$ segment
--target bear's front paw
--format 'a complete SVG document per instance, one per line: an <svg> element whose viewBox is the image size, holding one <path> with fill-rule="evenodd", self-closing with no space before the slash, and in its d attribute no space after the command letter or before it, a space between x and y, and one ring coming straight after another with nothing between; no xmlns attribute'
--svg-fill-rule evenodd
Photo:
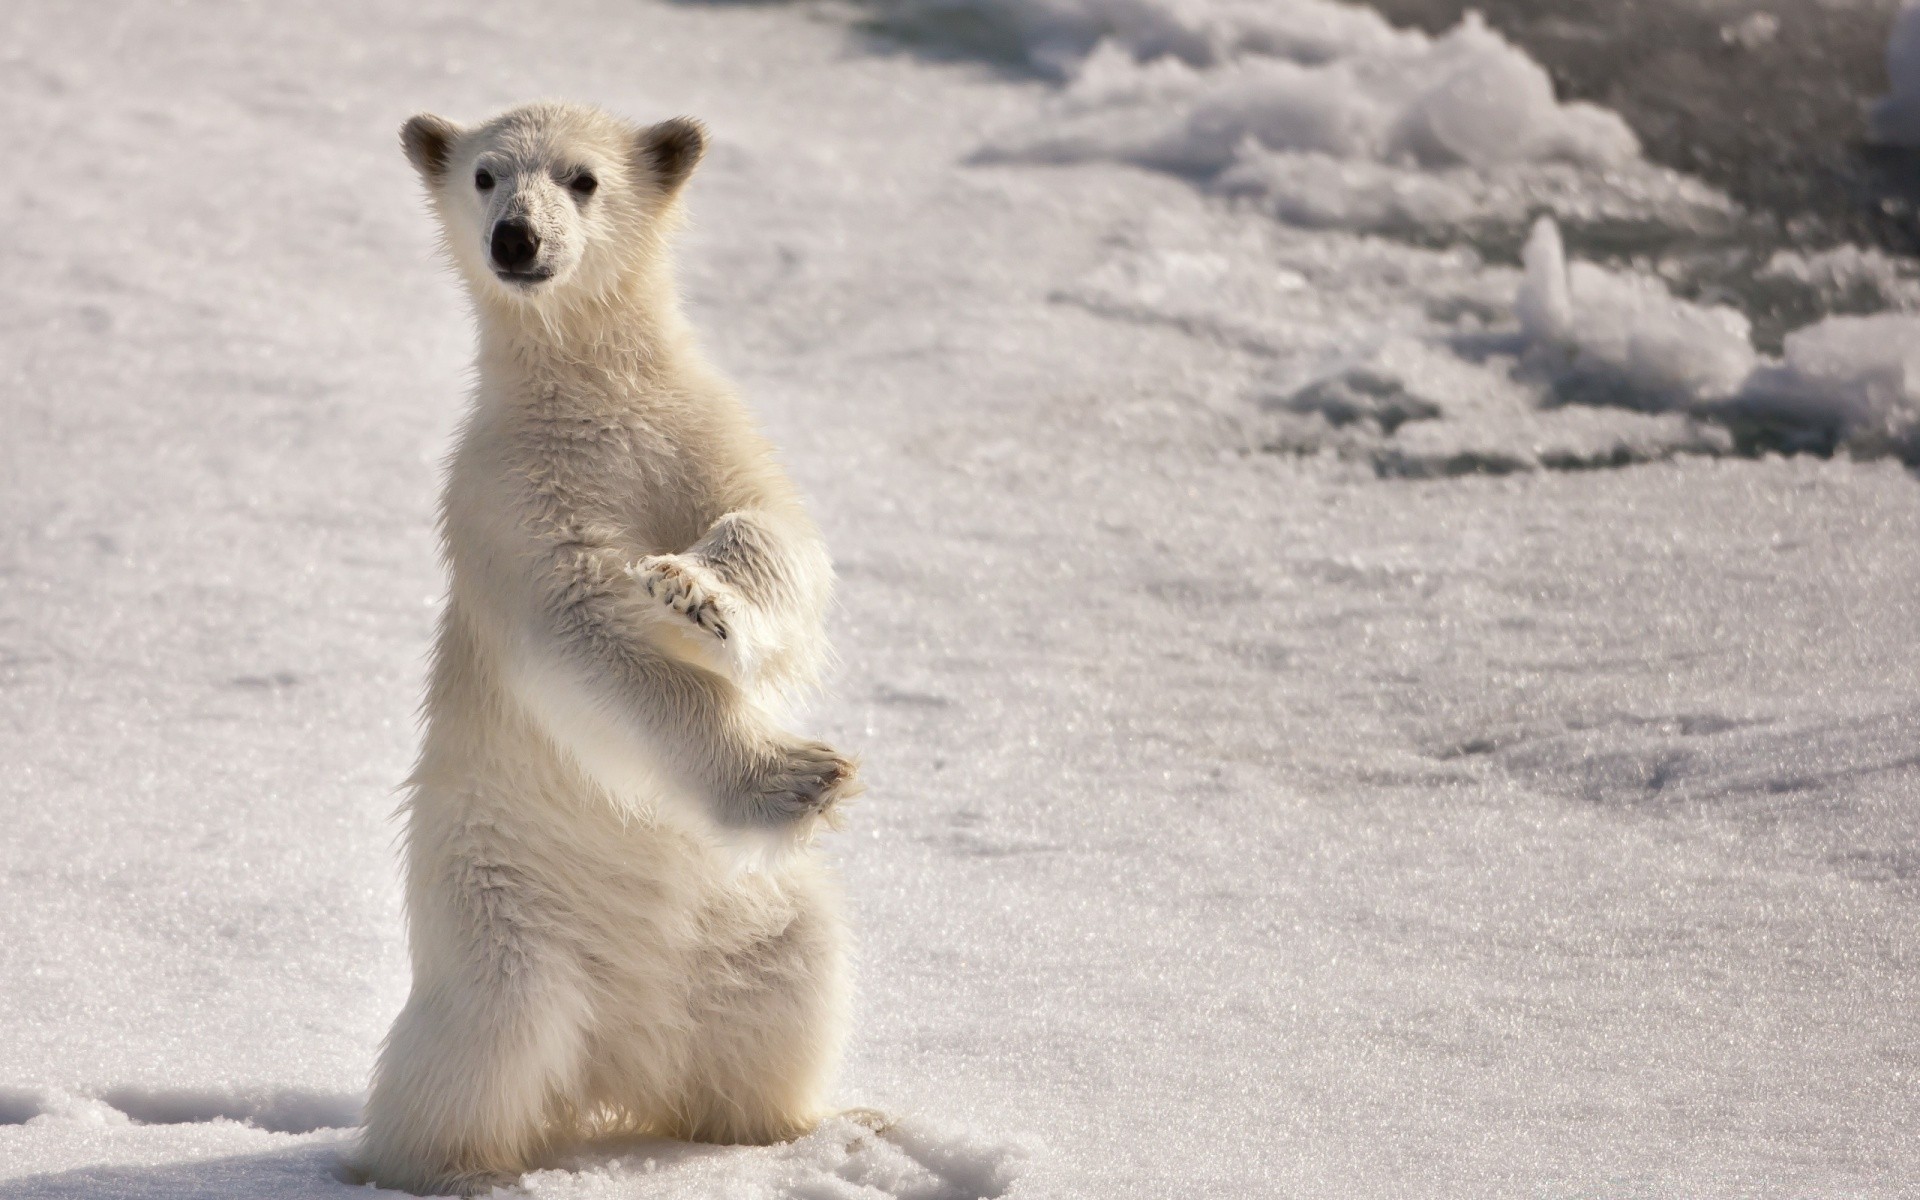
<svg viewBox="0 0 1920 1200"><path fill-rule="evenodd" d="M811 816L825 817L832 825L836 804L860 793L857 762L820 742L797 741L778 748L771 762L754 783L756 807L771 822L785 823Z"/></svg>
<svg viewBox="0 0 1920 1200"><path fill-rule="evenodd" d="M629 574L660 607L720 641L727 641L732 633L735 607L730 589L704 566L682 555L658 555L644 558L629 569Z"/></svg>

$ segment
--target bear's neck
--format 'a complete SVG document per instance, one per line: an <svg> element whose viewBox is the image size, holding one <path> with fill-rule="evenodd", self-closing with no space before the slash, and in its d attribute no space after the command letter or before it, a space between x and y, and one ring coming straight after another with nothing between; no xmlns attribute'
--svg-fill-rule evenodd
<svg viewBox="0 0 1920 1200"><path fill-rule="evenodd" d="M695 366L692 334L681 311L671 277L664 270L635 275L608 292L559 304L524 304L489 298L476 304L482 376L514 393L527 396L562 396L584 390L603 395L674 377Z"/></svg>

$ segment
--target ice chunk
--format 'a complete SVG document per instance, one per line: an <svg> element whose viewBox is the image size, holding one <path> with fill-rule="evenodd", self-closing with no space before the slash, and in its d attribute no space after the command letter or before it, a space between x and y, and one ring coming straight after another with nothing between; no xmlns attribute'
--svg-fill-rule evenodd
<svg viewBox="0 0 1920 1200"><path fill-rule="evenodd" d="M1557 225L1550 218L1541 217L1535 224L1523 251L1523 284L1516 302L1516 312L1523 332L1531 341L1565 343L1571 332L1573 321L1572 308L1563 243Z"/></svg>
<svg viewBox="0 0 1920 1200"><path fill-rule="evenodd" d="M1920 461L1920 316L1886 313L1869 316L1835 316L1787 336L1784 361L1757 369L1725 410L1730 423L1756 447L1829 452L1843 447L1858 455L1894 454L1910 462Z"/></svg>
<svg viewBox="0 0 1920 1200"><path fill-rule="evenodd" d="M1602 167L1626 161L1638 153L1638 141L1619 116L1587 105L1558 105L1546 71L1483 24L1477 14L1470 13L1461 25L1407 64L1416 91L1400 112L1390 150L1410 154L1426 165L1462 164L1483 167L1526 161L1571 160Z"/></svg>
<svg viewBox="0 0 1920 1200"><path fill-rule="evenodd" d="M1894 20L1886 53L1886 66L1891 85L1890 93L1875 103L1869 114L1869 132L1874 140L1886 144L1920 146L1920 0L1906 0Z"/></svg>
<svg viewBox="0 0 1920 1200"><path fill-rule="evenodd" d="M1920 462L1920 317L1895 313L1831 317L1787 336L1783 361L1761 360L1750 344L1747 322L1737 311L1676 299L1654 276L1609 271L1587 263L1567 265L1557 228L1545 218L1537 223L1524 252L1524 276L1514 308L1528 347L1527 362L1561 398L1647 409L1687 411L1725 421L1743 449L1886 454ZM1797 278L1859 265L1858 256L1777 259L1769 269Z"/></svg>
<svg viewBox="0 0 1920 1200"><path fill-rule="evenodd" d="M1611 271L1583 261L1567 266L1558 230L1549 218L1539 220L1525 249L1525 272L1515 307L1534 368L1545 370L1561 397L1652 410L1682 408L1731 395L1751 372L1756 361L1745 316L1728 307L1696 304L1672 296L1658 278L1645 274Z"/></svg>

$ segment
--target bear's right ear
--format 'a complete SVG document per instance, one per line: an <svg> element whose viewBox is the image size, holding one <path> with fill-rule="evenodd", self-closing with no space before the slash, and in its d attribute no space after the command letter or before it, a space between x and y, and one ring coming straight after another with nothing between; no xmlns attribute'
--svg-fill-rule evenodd
<svg viewBox="0 0 1920 1200"><path fill-rule="evenodd" d="M690 175L705 153L707 136L704 124L690 117L677 117L643 129L638 133L636 147L643 163L655 173L662 190L669 195L675 193Z"/></svg>
<svg viewBox="0 0 1920 1200"><path fill-rule="evenodd" d="M425 180L431 183L438 183L447 169L453 143L460 133L459 127L443 118L430 114L419 114L408 120L401 129L401 142L408 159Z"/></svg>

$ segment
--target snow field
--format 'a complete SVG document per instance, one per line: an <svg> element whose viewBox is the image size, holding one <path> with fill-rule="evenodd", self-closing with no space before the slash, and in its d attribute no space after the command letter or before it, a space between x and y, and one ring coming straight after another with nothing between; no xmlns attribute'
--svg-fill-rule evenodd
<svg viewBox="0 0 1920 1200"><path fill-rule="evenodd" d="M833 843L860 935L859 1010L840 1098L904 1116L880 1138L837 1123L787 1148L597 1145L526 1180L532 1195L1015 1196L1905 1195L1920 1169L1914 1146L1916 655L1920 490L1893 459L1731 458L1734 427L1711 410L1726 379L1660 341L1660 322L1724 320L1623 265L1563 253L1502 266L1476 240L1286 222L1197 178L1101 157L1047 164L979 152L1059 120L1064 91L972 68L861 52L813 10L564 0L120 10L81 25L60 4L15 5L0 92L21 119L20 203L37 235L0 246L17 290L0 299L6 426L0 469L0 813L0 1198L365 1196L333 1176L345 1122L407 981L388 820L439 583L430 540L433 470L459 406L469 335L393 133L418 108L470 119L536 94L588 97L634 115L701 114L718 138L694 185L683 276L697 323L764 415L820 515L843 577L835 638L845 670L810 728L864 754L871 789ZM1064 6L1063 77L1112 25L1240 30L1175 56L1202 75L1242 57L1364 59L1376 21L1362 10L1259 3L1237 8ZM1839 325L1841 341L1749 351L1753 368L1893 403L1877 327ZM1340 152L1313 161L1496 195L1502 171L1588 194L1590 163L1429 164ZM1780 257L1783 283L1880 298L1908 282L1881 258L1840 252ZM1634 383L1578 402L1541 403L1623 371ZM1524 236L1533 202L1488 208Z"/></svg>

